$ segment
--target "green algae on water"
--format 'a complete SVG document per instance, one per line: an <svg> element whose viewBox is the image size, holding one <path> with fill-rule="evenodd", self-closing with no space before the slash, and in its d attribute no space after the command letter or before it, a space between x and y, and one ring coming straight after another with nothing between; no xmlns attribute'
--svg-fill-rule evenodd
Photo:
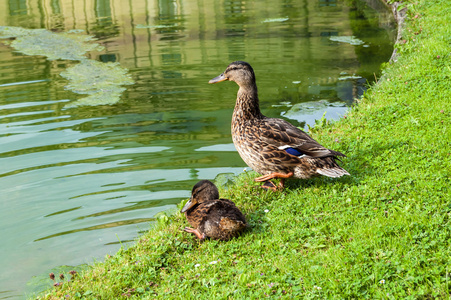
<svg viewBox="0 0 451 300"><path fill-rule="evenodd" d="M119 101L122 93L125 89L122 85L130 85L134 83L129 74L127 69L123 68L117 63L104 63L89 59L85 56L87 52L94 51L100 51L104 48L97 43L92 42L96 39L92 36L86 35L81 30L73 30L62 33L55 33L45 29L27 29L19 27L4 26L0 26L0 39L15 39L13 40L5 40L4 43L12 47L23 54L30 55L39 55L47 57L48 60L67 60L80 61L80 63L63 71L60 75L69 81L65 88L75 93L89 95L65 106L65 108L71 108L81 106L110 105Z"/></svg>
<svg viewBox="0 0 451 300"><path fill-rule="evenodd" d="M136 27L138 29L160 29L171 28L176 26L176 24L164 25L149 25L137 24Z"/></svg>
<svg viewBox="0 0 451 300"><path fill-rule="evenodd" d="M284 22L289 20L290 19L287 17L282 18L271 18L265 19L265 20L261 22L264 23L269 23Z"/></svg>
<svg viewBox="0 0 451 300"><path fill-rule="evenodd" d="M305 115L313 114L319 111L325 110L326 109L330 107L346 107L346 103L341 101L330 102L330 101L324 99L324 100L304 102L295 104L291 106L291 108L283 115L286 117L290 118L294 118L295 116L300 114Z"/></svg>
<svg viewBox="0 0 451 300"><path fill-rule="evenodd" d="M12 42L7 43L18 51L27 55L39 55L46 56L50 60L55 60L59 59L66 60L77 60L86 59L85 54L90 51L99 51L103 49L98 43L91 43L96 38L76 32L59 33L55 33L45 29L26 29L19 27L0 26L0 38L15 38Z"/></svg>
<svg viewBox="0 0 451 300"><path fill-rule="evenodd" d="M89 95L65 106L67 108L71 108L81 106L89 106L113 104L119 101L121 93L126 89L121 85L130 85L134 83L129 74L127 69L123 68L117 63L104 63L87 59L83 59L81 63L69 68L60 74L64 78L68 79L69 83L65 88L75 93Z"/></svg>
<svg viewBox="0 0 451 300"><path fill-rule="evenodd" d="M351 44L356 46L365 44L365 42L359 39L354 36L331 36L329 39L332 41Z"/></svg>

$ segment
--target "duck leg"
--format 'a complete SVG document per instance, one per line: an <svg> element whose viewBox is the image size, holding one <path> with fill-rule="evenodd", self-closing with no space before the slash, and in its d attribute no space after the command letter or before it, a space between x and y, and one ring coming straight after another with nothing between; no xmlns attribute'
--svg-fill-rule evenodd
<svg viewBox="0 0 451 300"><path fill-rule="evenodd" d="M289 174L277 173L279 172L275 172L270 174L269 174L253 179L257 182L267 181L276 178L283 178L283 179L292 177L295 174L292 172L287 173Z"/></svg>
<svg viewBox="0 0 451 300"><path fill-rule="evenodd" d="M269 180L265 182L261 187L261 188L274 191L274 192L277 191L277 186L271 181Z"/></svg>
<svg viewBox="0 0 451 300"><path fill-rule="evenodd" d="M280 190L281 189L285 188L284 187L285 182L285 178L281 178L280 182L279 183Z"/></svg>
<svg viewBox="0 0 451 300"><path fill-rule="evenodd" d="M262 188L269 189L276 191L277 189L273 182L270 181L271 179L276 178L281 178L281 180L278 186L282 189L284 188L284 183L286 178L290 178L294 175L292 171L287 174L279 173L278 172L274 172L274 173L269 174L253 179L257 182L260 182L265 181L265 182L262 186Z"/></svg>
<svg viewBox="0 0 451 300"><path fill-rule="evenodd" d="M184 230L185 232L192 233L200 240L203 241L205 239L205 235L200 233L197 229L194 229L189 227L185 227Z"/></svg>

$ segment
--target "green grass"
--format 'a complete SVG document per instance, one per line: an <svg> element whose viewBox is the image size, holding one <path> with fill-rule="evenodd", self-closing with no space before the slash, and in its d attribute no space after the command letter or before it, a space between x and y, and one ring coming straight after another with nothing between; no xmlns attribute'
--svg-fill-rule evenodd
<svg viewBox="0 0 451 300"><path fill-rule="evenodd" d="M129 298L230 299L290 298L301 299L319 298L392 299L408 298L415 299L449 298L451 290L451 125L451 3L447 1L414 0L406 2L408 13L402 44L398 45L398 63L385 66L384 75L346 116L338 122L313 130L312 135L324 145L347 154L342 166L353 175L338 179L319 178L302 181L288 181L286 191L275 193L262 190L252 181L256 173L243 173L234 184L220 190L221 196L232 199L244 212L251 226L243 236L228 242L208 241L201 243L180 230L187 225L184 215L177 213L169 217L162 215L154 228L142 236L133 247L121 250L115 255L47 292L42 298L125 299Z"/></svg>

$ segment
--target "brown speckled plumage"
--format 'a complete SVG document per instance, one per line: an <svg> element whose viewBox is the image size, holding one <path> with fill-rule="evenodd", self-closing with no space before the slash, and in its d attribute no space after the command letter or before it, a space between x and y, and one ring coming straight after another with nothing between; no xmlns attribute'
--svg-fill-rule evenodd
<svg viewBox="0 0 451 300"><path fill-rule="evenodd" d="M207 180L202 180L193 187L192 194L190 199L182 210L185 214L188 221L193 228L185 227L185 231L195 234L198 238L202 240L208 237L212 239L227 240L240 234L246 227L246 221L244 216L231 200L225 199L219 199L219 194L216 186L211 182Z"/></svg>
<svg viewBox="0 0 451 300"><path fill-rule="evenodd" d="M239 85L236 103L232 119L232 137L235 146L244 162L255 171L263 175L255 181L265 181L263 187L276 190L276 186L269 180L273 178L281 178L280 188L283 188L285 178L293 177L305 179L321 175L332 177L338 177L350 174L336 163L335 159L339 156L346 157L343 153L325 148L300 129L281 119L265 117L260 111L258 95L254 72L251 66L247 62L238 61L230 64L224 73L213 79L208 83L215 83L227 80L234 81Z"/></svg>

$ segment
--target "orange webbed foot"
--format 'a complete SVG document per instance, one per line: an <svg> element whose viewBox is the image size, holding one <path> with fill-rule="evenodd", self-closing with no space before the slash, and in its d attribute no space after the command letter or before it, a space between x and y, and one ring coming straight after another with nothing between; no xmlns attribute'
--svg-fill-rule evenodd
<svg viewBox="0 0 451 300"><path fill-rule="evenodd" d="M284 179L292 177L295 174L292 172L287 173L289 174L277 173L279 172L275 172L270 174L269 174L253 179L257 182L267 181L276 178L282 178Z"/></svg>
<svg viewBox="0 0 451 300"><path fill-rule="evenodd" d="M200 241L203 241L205 239L205 235L200 233L197 229L192 228L188 227L185 227L184 230L186 232L194 234Z"/></svg>
<svg viewBox="0 0 451 300"><path fill-rule="evenodd" d="M286 178L290 178L294 175L292 171L287 174L279 173L278 172L274 172L274 173L269 174L253 179L257 182L260 182L265 181L261 188L268 189L275 191L279 188L282 189L284 188L284 183ZM281 178L281 180L278 185L278 187L274 186L276 185L269 180L273 179L274 178Z"/></svg>
<svg viewBox="0 0 451 300"><path fill-rule="evenodd" d="M271 181L267 181L260 187L267 190L277 191L277 186Z"/></svg>

